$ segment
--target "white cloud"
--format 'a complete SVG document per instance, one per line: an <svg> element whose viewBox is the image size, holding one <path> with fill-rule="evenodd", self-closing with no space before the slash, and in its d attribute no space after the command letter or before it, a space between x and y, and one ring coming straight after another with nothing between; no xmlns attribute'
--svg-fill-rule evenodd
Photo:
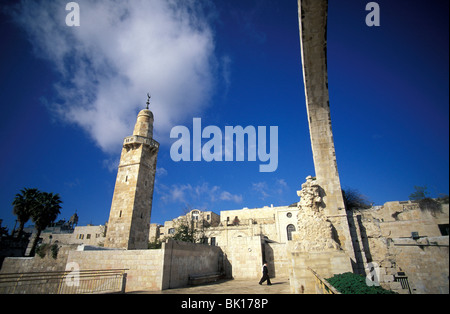
<svg viewBox="0 0 450 314"><path fill-rule="evenodd" d="M206 181L200 185L193 186L189 184L172 184L170 187L166 185L162 184L155 186L155 191L160 199L167 204L168 203L181 203L185 205L188 204L197 208L202 207L206 208L214 205L215 202L220 201L230 201L236 203L241 203L243 199L242 195L238 195L222 190L222 188L218 186L211 186Z"/></svg>
<svg viewBox="0 0 450 314"><path fill-rule="evenodd" d="M103 160L103 167L107 169L110 172L115 173L117 172L120 161L120 159L118 156L114 156L116 157L113 157Z"/></svg>
<svg viewBox="0 0 450 314"><path fill-rule="evenodd" d="M260 198L263 200L268 197L270 196L268 186L266 182L259 182L255 183L252 183L252 189L258 193L259 195L260 193Z"/></svg>
<svg viewBox="0 0 450 314"><path fill-rule="evenodd" d="M284 193L284 191L288 189L288 185L286 181L283 179L277 179L275 184L276 192L280 195Z"/></svg>
<svg viewBox="0 0 450 314"><path fill-rule="evenodd" d="M287 182L283 179L276 179L274 183L269 186L268 182L262 181L263 182L252 183L252 190L259 194L259 198L263 200L264 200L269 197L277 196L278 195L279 196L284 194L284 192L288 190L288 186Z"/></svg>
<svg viewBox="0 0 450 314"><path fill-rule="evenodd" d="M226 55L221 58L221 65L222 69L221 70L222 74L222 78L225 85L225 93L223 94L227 94L229 89L231 85L231 67L232 61L230 57Z"/></svg>
<svg viewBox="0 0 450 314"><path fill-rule="evenodd" d="M15 6L12 14L16 23L26 30L37 56L49 60L62 79L55 84L56 96L51 107L61 118L82 127L103 151L117 153L124 137L129 135L133 128L138 110L143 109L148 91L153 94L151 109L155 116L155 138L161 142L169 140L169 130L175 125L201 112L208 104L212 93L217 62L214 55L214 42L213 33L202 8L203 2L184 0L80 0L80 27L67 27L65 23L67 1L33 1L27 0Z"/></svg>
<svg viewBox="0 0 450 314"><path fill-rule="evenodd" d="M225 191L223 191L220 196L220 198L221 200L232 201L236 203L241 203L243 199L242 195L234 195L229 192Z"/></svg>
<svg viewBox="0 0 450 314"><path fill-rule="evenodd" d="M168 171L165 168L161 167L157 167L156 172L157 176L161 177L166 176L168 175Z"/></svg>

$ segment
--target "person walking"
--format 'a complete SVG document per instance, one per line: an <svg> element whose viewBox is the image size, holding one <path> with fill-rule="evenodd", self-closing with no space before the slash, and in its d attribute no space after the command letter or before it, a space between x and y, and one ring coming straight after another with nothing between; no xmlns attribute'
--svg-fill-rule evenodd
<svg viewBox="0 0 450 314"><path fill-rule="evenodd" d="M259 285L261 285L266 281L267 281L267 285L272 285L270 278L268 273L269 273L266 260L265 262L264 260L263 271L263 275L259 283Z"/></svg>

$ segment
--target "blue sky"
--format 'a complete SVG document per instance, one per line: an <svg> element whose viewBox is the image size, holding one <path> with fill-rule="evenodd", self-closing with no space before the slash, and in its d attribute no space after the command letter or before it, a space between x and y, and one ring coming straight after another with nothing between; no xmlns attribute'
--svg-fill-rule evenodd
<svg viewBox="0 0 450 314"><path fill-rule="evenodd" d="M144 108L147 91L152 93L152 110L155 116L155 139L161 143L151 222L161 223L181 215L187 207L216 211L253 207L289 205L299 200L296 194L307 175L315 175L309 135L302 73L296 0L250 0L178 1L100 1L80 1L80 27L67 27L65 23L67 1L1 1L0 46L0 140L2 144L0 194L0 218L11 230L14 225L11 202L21 188L30 187L60 194L64 203L60 218L68 219L76 210L80 218L79 224L102 224L108 220L122 140L132 133L137 113ZM448 0L423 2L414 0L377 1L381 9L381 27L369 27L365 24L367 0L330 0L328 28L328 60L331 115L339 171L343 188L356 188L377 205L396 200L407 200L415 186L427 186L433 197L449 191L449 74ZM170 156L170 130L179 124L192 130L192 120L201 117L203 126L214 125L223 130L228 126L278 126L278 169L270 173L259 173L260 162L173 162Z"/></svg>

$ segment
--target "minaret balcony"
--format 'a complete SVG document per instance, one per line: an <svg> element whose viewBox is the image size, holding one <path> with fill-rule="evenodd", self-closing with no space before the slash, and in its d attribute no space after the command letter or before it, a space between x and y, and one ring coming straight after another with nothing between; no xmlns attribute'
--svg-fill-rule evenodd
<svg viewBox="0 0 450 314"><path fill-rule="evenodd" d="M152 138L148 138L136 135L132 135L124 139L123 147L129 147L142 145L146 145L151 147L158 148L160 144Z"/></svg>

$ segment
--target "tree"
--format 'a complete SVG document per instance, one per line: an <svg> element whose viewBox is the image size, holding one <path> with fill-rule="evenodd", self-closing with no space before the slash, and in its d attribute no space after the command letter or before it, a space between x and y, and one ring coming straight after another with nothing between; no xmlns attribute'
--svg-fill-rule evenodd
<svg viewBox="0 0 450 314"><path fill-rule="evenodd" d="M20 225L19 226L18 235L19 239L22 236L25 223L30 219L32 213L38 205L38 198L41 192L37 189L33 188L29 189L30 188L25 188L20 191L22 193L16 194L16 195L12 204L13 206L13 214L16 215Z"/></svg>
<svg viewBox="0 0 450 314"><path fill-rule="evenodd" d="M8 231L7 227L1 227L1 220L0 223L0 238L4 236L7 236L8 235Z"/></svg>
<svg viewBox="0 0 450 314"><path fill-rule="evenodd" d="M60 205L62 202L60 198L59 194L48 193L43 191L37 198L38 204L35 208L31 214L32 221L35 223L36 236L33 242L30 255L34 255L39 238L42 231L51 223L56 220L57 217L60 213L61 206Z"/></svg>
<svg viewBox="0 0 450 314"><path fill-rule="evenodd" d="M161 249L162 245L162 244L161 240L158 240L156 239L152 242L148 241L148 249Z"/></svg>
<svg viewBox="0 0 450 314"><path fill-rule="evenodd" d="M178 241L195 243L196 237L196 230L188 225L189 224L181 223L176 229L174 234L173 239Z"/></svg>
<svg viewBox="0 0 450 314"><path fill-rule="evenodd" d="M438 201L429 197L429 193L426 186L414 186L415 192L411 194L410 195L410 200L413 201L418 202L419 206L419 208L423 211L427 211L434 215L439 212L442 212L441 202Z"/></svg>
<svg viewBox="0 0 450 314"><path fill-rule="evenodd" d="M372 204L365 195L361 194L358 190L352 189L348 188L350 189L342 190L342 193L346 210L365 209L371 208Z"/></svg>
<svg viewBox="0 0 450 314"><path fill-rule="evenodd" d="M449 204L449 195L447 194L440 193L438 198L437 199L438 202L442 204Z"/></svg>
<svg viewBox="0 0 450 314"><path fill-rule="evenodd" d="M425 186L414 186L415 192L411 194L410 193L409 199L412 201L418 201L428 198L429 193L427 191L427 187Z"/></svg>

